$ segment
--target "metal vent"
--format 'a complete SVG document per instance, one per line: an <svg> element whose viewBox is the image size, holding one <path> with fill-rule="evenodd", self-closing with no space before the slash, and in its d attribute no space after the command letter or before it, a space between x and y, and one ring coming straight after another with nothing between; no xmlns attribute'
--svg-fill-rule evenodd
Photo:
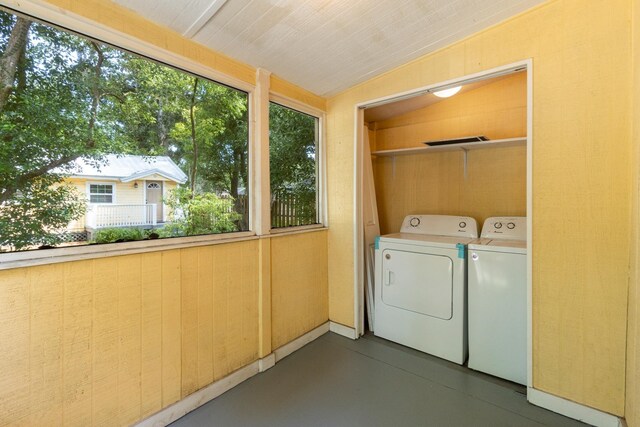
<svg viewBox="0 0 640 427"><path fill-rule="evenodd" d="M460 138L439 140L431 141L424 142L424 144L430 146L434 146L432 147L438 146L454 144L460 144L478 142L488 141L489 139L484 136L472 136L470 137L464 137Z"/></svg>

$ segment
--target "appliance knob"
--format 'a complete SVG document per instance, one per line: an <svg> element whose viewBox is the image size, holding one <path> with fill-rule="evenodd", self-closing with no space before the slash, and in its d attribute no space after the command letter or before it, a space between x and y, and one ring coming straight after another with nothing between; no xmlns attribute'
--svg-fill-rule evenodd
<svg viewBox="0 0 640 427"><path fill-rule="evenodd" d="M508 230L509 229L513 229L515 228L515 224L513 222L509 222L507 225Z"/></svg>
<svg viewBox="0 0 640 427"><path fill-rule="evenodd" d="M478 260L479 257L477 253L473 252L471 256L472 260L474 260L474 261Z"/></svg>
<svg viewBox="0 0 640 427"><path fill-rule="evenodd" d="M502 227L502 223L498 222L497 221L494 225L494 226L496 229L500 229Z"/></svg>
<svg viewBox="0 0 640 427"><path fill-rule="evenodd" d="M467 222L462 221L459 223L459 227L461 228L465 228L467 224L465 223Z"/></svg>
<svg viewBox="0 0 640 427"><path fill-rule="evenodd" d="M410 226L415 227L417 227L420 223L420 219L418 217L414 217L410 219Z"/></svg>

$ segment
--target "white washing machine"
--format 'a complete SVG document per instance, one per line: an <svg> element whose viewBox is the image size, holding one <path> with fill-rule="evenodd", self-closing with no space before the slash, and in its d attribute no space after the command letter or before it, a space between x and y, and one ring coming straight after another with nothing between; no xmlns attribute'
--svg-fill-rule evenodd
<svg viewBox="0 0 640 427"><path fill-rule="evenodd" d="M409 215L404 219L400 232L379 237L376 241L375 262L375 335L460 364L465 362L467 354L466 305L466 245L478 237L476 220L469 217L437 215Z"/></svg>
<svg viewBox="0 0 640 427"><path fill-rule="evenodd" d="M526 357L527 343L526 303L527 295L526 217L493 217L486 220L483 226L480 240L468 246L469 253L468 274L469 309L469 358L468 367L502 378L525 385L527 381L527 361Z"/></svg>

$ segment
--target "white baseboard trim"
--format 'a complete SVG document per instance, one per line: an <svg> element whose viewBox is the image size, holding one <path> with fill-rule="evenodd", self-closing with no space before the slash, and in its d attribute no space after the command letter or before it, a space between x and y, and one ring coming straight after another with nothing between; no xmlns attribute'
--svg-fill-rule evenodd
<svg viewBox="0 0 640 427"><path fill-rule="evenodd" d="M259 365L259 372L263 372L269 369L274 366L276 362L275 355L273 352L258 361Z"/></svg>
<svg viewBox="0 0 640 427"><path fill-rule="evenodd" d="M248 365L215 382L204 388L197 391L144 420L138 423L136 427L156 427L165 426L175 421L185 415L189 412L201 406L224 393L239 384L259 373L259 360Z"/></svg>
<svg viewBox="0 0 640 427"><path fill-rule="evenodd" d="M619 427L623 426L622 420L616 416L554 395L529 387L527 388L527 398L530 403L577 420L590 424L597 427Z"/></svg>
<svg viewBox="0 0 640 427"><path fill-rule="evenodd" d="M332 322L328 322L330 323L329 328L330 331L346 337L354 340L358 338L356 332L354 328L348 327L338 323Z"/></svg>
<svg viewBox="0 0 640 427"><path fill-rule="evenodd" d="M302 347L318 338L324 334L329 331L329 322L326 322L307 333L294 340L275 350L274 349L275 361L276 363Z"/></svg>

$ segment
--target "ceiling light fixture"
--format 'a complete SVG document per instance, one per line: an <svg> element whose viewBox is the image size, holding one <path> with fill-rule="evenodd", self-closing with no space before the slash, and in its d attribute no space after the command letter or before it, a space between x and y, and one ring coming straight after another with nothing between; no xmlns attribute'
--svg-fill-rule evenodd
<svg viewBox="0 0 640 427"><path fill-rule="evenodd" d="M432 93L436 96L442 98L446 98L450 97L454 95L460 91L462 86L458 86L450 88L436 91Z"/></svg>

